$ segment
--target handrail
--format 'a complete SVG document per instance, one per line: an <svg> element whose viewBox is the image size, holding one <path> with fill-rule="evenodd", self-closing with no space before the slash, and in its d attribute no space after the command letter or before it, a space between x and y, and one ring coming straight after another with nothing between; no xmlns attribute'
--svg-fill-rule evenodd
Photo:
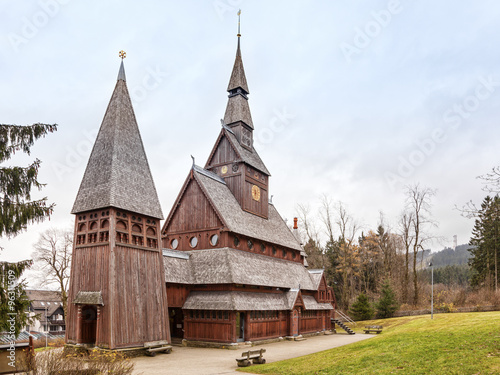
<svg viewBox="0 0 500 375"><path fill-rule="evenodd" d="M350 318L350 317L345 314L340 310L336 310L335 313L339 315L345 322L349 324L350 323L355 325L356 327L356 322Z"/></svg>

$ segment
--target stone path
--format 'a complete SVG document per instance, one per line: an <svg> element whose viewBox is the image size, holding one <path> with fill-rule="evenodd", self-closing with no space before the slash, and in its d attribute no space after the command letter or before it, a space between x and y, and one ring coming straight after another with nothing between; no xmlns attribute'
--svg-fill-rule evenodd
<svg viewBox="0 0 500 375"><path fill-rule="evenodd" d="M338 334L309 337L303 341L284 341L235 350L184 347L174 346L171 354L159 354L155 357L139 357L132 360L135 364L134 375L158 375L162 374L177 375L201 375L224 374L244 374L236 371L237 365L235 358L240 356L243 351L265 348L266 352L264 356L267 363L288 359L329 349L374 337L376 335L359 334L351 335L339 333Z"/></svg>

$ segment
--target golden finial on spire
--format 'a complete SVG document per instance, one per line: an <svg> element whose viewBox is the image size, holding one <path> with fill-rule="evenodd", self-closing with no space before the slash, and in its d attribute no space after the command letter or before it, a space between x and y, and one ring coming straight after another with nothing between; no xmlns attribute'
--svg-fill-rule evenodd
<svg viewBox="0 0 500 375"><path fill-rule="evenodd" d="M119 52L119 57L123 60L125 57L126 59L126 52L122 50Z"/></svg>
<svg viewBox="0 0 500 375"><path fill-rule="evenodd" d="M240 22L241 10L240 8L237 14L238 16L238 35L237 33L238 38L241 37L240 28Z"/></svg>

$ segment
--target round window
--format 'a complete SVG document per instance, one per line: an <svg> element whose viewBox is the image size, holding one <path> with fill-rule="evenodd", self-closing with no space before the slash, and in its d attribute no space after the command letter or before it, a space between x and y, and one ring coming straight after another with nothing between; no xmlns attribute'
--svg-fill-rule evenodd
<svg viewBox="0 0 500 375"><path fill-rule="evenodd" d="M178 245L178 241L177 239L173 239L170 243L172 249L175 249L173 250L177 249Z"/></svg>
<svg viewBox="0 0 500 375"><path fill-rule="evenodd" d="M218 242L218 236L219 235L215 234L210 237L210 242L212 246L216 246Z"/></svg>
<svg viewBox="0 0 500 375"><path fill-rule="evenodd" d="M191 237L190 242L190 246L193 248L197 246L198 242L198 238L196 237Z"/></svg>
<svg viewBox="0 0 500 375"><path fill-rule="evenodd" d="M249 249L253 249L253 242L250 240L248 240L247 244Z"/></svg>
<svg viewBox="0 0 500 375"><path fill-rule="evenodd" d="M238 237L234 237L234 244L236 247L239 246L240 241L239 241Z"/></svg>

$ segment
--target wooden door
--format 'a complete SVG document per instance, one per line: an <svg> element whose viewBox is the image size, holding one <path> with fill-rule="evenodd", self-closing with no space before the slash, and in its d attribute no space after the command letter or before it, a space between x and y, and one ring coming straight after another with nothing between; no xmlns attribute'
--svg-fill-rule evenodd
<svg viewBox="0 0 500 375"><path fill-rule="evenodd" d="M243 313L237 312L236 315L236 326L237 342L243 342L245 339L244 335L245 327L245 314Z"/></svg>
<svg viewBox="0 0 500 375"><path fill-rule="evenodd" d="M81 343L88 344L95 344L96 340L97 318L97 310L96 306L87 305L82 307L81 322L81 328L82 326L81 333L82 337L81 339Z"/></svg>
<svg viewBox="0 0 500 375"><path fill-rule="evenodd" d="M171 336L175 338L184 338L184 321L182 309L178 308L170 308L169 311L169 318L170 322Z"/></svg>
<svg viewBox="0 0 500 375"><path fill-rule="evenodd" d="M295 308L292 312L291 317L291 336L297 336L299 331L299 314L297 310Z"/></svg>

